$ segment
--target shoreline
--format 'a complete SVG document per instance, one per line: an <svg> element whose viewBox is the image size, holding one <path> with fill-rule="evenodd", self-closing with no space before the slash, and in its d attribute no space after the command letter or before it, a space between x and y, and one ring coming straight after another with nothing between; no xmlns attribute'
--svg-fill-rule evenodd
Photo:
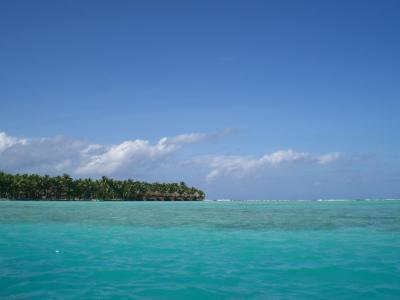
<svg viewBox="0 0 400 300"><path fill-rule="evenodd" d="M0 171L0 198L13 200L36 201L144 201L201 201L205 199L205 193L201 190L194 187L187 186L185 182L173 183L147 182L130 179L121 180L110 178L103 176L97 179L85 178L73 178L67 174L60 176L53 176L33 174L11 174Z"/></svg>
<svg viewBox="0 0 400 300"><path fill-rule="evenodd" d="M159 200L161 199L154 200L148 199L144 200L130 199L20 199L4 198L0 198L0 201L7 201L11 202L15 201L26 202L201 202L208 201L203 199L197 200L193 199L189 200L182 200L178 199L170 200Z"/></svg>

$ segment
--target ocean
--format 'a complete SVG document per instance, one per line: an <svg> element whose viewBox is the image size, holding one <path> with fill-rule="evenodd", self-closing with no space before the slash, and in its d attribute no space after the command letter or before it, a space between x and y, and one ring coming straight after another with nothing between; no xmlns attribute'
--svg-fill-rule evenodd
<svg viewBox="0 0 400 300"><path fill-rule="evenodd" d="M244 201L164 202L60 202L0 201L0 299L265 299L400 299L400 200L343 201Z"/></svg>

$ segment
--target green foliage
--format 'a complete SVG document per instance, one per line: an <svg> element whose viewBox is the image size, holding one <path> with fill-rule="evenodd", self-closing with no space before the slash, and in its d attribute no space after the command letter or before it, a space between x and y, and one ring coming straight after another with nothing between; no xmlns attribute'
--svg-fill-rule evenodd
<svg viewBox="0 0 400 300"><path fill-rule="evenodd" d="M0 171L0 198L24 200L93 200L97 199L106 200L163 200L167 201L203 200L205 196L204 192L193 187L188 187L184 182L178 183L151 183L129 180L115 180L104 176L100 179L96 180L89 179L72 179L67 173L61 176L51 177L47 175L42 176L35 174L11 174Z"/></svg>

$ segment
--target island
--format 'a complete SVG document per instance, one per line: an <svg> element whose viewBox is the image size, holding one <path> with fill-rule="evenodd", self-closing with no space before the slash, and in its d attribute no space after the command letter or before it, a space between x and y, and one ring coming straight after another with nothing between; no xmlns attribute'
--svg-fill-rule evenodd
<svg viewBox="0 0 400 300"><path fill-rule="evenodd" d="M187 186L184 182L176 183L149 183L130 179L126 180L117 180L104 176L99 179L84 178L74 179L69 175L55 176L32 174L12 174L4 172L0 172L0 198L11 200L35 200L94 201L98 200L109 201L200 201L205 199L205 193L201 190Z"/></svg>

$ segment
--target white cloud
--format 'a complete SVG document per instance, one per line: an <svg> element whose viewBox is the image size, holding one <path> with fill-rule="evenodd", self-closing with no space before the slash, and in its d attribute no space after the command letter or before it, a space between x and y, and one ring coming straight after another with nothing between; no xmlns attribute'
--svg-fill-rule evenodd
<svg viewBox="0 0 400 300"><path fill-rule="evenodd" d="M138 140L126 141L120 144L109 147L103 153L95 155L89 156L87 160L83 161L79 166L76 171L79 174L110 174L130 168L134 166L147 165L167 158L172 153L180 147L180 143L167 142L167 138L163 138L157 143L152 145L148 140Z"/></svg>
<svg viewBox="0 0 400 300"><path fill-rule="evenodd" d="M2 132L0 132L0 153L1 153L8 148L9 148L17 144L26 144L27 141L24 139L20 139L6 135L6 133Z"/></svg>
<svg viewBox="0 0 400 300"><path fill-rule="evenodd" d="M222 138L234 132L234 130L230 128L227 128L223 130L218 132L209 134L201 133L182 134L174 137L170 138L165 137L161 139L159 143L168 144L182 144L195 143L204 141L208 141L217 139Z"/></svg>
<svg viewBox="0 0 400 300"><path fill-rule="evenodd" d="M176 154L187 145L221 138L229 134L232 130L225 130L214 134L197 133L183 134L171 137L164 137L154 143L141 139L129 140L113 145L103 145L90 143L86 141L70 139L62 136L57 136L52 138L30 139L22 139L9 136L4 133L0 133L0 170L12 172L29 172L53 174L67 173L80 176L97 176L101 175L118 176L135 176L150 169L166 166L170 167L182 162ZM257 158L250 156L216 156L198 157L190 160L192 165L202 165L209 169L207 179L212 180L220 176L234 176L239 177L257 173L269 168L275 168L285 164L291 164L302 162L309 164L326 165L342 158L341 153L335 152L316 156L306 152L298 152L290 150L280 150Z"/></svg>
<svg viewBox="0 0 400 300"><path fill-rule="evenodd" d="M308 159L310 156L308 153L304 152L296 152L290 149L288 150L281 150L274 152L271 154L264 155L260 160L260 163L273 166L278 165L284 163L290 163L295 161L304 160Z"/></svg>
<svg viewBox="0 0 400 300"><path fill-rule="evenodd" d="M259 172L267 168L276 167L283 164L291 164L297 162L304 162L308 164L328 164L341 158L341 156L338 152L325 154L320 156L315 156L305 152L296 152L290 149L288 150L280 150L263 156L259 158L256 158L248 156L225 156L205 157L194 160L195 163L204 164L208 165L211 169L206 178L211 181L220 176L233 176L240 177Z"/></svg>
<svg viewBox="0 0 400 300"><path fill-rule="evenodd" d="M203 133L192 133L190 134L184 134L180 135L170 138L165 137L160 140L159 143L166 144L186 143L193 143L198 142L204 140L208 137L208 135Z"/></svg>
<svg viewBox="0 0 400 300"><path fill-rule="evenodd" d="M220 132L210 134L202 133L197 133L183 134L172 137L163 137L157 143L152 144L147 140L139 140L141 139L127 141L104 149L103 153L98 153L94 155L87 154L93 150L97 151L103 148L99 145L91 145L84 150L84 154L89 158L81 163L76 170L76 174L104 174L125 173L133 167L139 168L143 168L163 165L168 163L172 154L176 152L186 144L192 144L215 139L221 138L231 133L232 129L226 129Z"/></svg>
<svg viewBox="0 0 400 300"><path fill-rule="evenodd" d="M330 153L320 156L318 159L318 163L321 164L328 164L341 159L342 157L342 155L338 152L332 152L334 153Z"/></svg>
<svg viewBox="0 0 400 300"><path fill-rule="evenodd" d="M86 148L89 144L83 141L69 139L61 136L57 136L53 138L27 139L22 140L23 142L14 143L0 153L0 169L12 172L33 172L54 174L55 173L66 172L73 173L74 168L78 162L82 159L80 153L82 149Z"/></svg>
<svg viewBox="0 0 400 300"><path fill-rule="evenodd" d="M125 141L119 144L107 146L107 145L92 144L86 141L69 139L62 136L57 136L53 138L29 139L19 139L8 136L4 133L0 133L0 169L12 172L34 172L51 174L65 172L75 175L133 175L136 171L164 165L169 163L173 154L174 154L185 145L197 143L226 135L226 131L212 134L198 133L184 134L171 137L164 137L155 143L145 140L138 139Z"/></svg>

